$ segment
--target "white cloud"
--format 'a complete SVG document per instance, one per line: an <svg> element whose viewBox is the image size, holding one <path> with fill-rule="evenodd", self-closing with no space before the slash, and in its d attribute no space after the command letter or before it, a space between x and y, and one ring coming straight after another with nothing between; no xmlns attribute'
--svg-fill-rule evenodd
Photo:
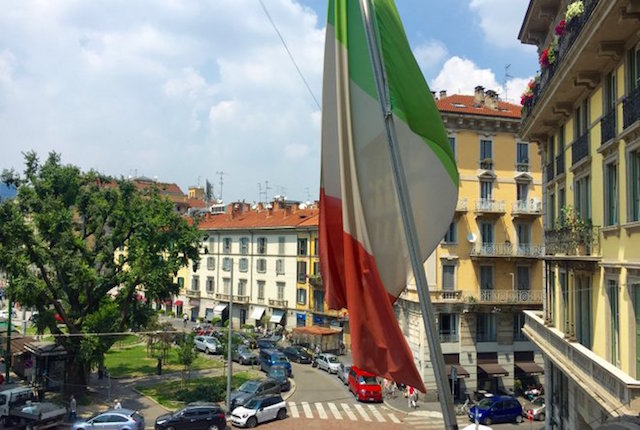
<svg viewBox="0 0 640 430"><path fill-rule="evenodd" d="M15 64L15 58L13 54L7 50L2 51L4 52L0 52L0 83L10 83L12 80L13 71Z"/></svg>
<svg viewBox="0 0 640 430"><path fill-rule="evenodd" d="M448 53L447 49L443 42L436 40L430 40L420 44L414 49L414 55L422 71L425 76L431 75L435 69L439 68L446 57Z"/></svg>
<svg viewBox="0 0 640 430"><path fill-rule="evenodd" d="M530 46L522 45L517 37L526 12L530 0L471 0L469 6L472 11L477 14L480 26L483 31L488 42L495 46L502 48L512 48L516 47L524 49L535 49Z"/></svg>

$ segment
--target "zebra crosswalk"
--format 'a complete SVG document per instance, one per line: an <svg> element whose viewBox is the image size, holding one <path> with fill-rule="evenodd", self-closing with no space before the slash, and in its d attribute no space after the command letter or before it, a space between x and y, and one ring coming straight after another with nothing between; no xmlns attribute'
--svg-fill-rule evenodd
<svg viewBox="0 0 640 430"><path fill-rule="evenodd" d="M375 405L370 405L327 402L316 402L312 403L306 402L300 402L298 403L289 401L288 406L289 412L291 417L296 418L316 419L325 420L329 419L342 420L388 423L401 423L404 422L393 413L381 409Z"/></svg>

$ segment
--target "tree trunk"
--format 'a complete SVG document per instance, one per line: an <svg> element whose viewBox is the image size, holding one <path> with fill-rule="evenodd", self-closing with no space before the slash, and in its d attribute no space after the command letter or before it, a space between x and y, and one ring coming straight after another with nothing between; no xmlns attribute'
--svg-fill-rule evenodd
<svg viewBox="0 0 640 430"><path fill-rule="evenodd" d="M81 392L86 390L89 378L89 370L87 364L74 357L74 359L68 360L66 366L67 380L64 386L67 393L74 393Z"/></svg>

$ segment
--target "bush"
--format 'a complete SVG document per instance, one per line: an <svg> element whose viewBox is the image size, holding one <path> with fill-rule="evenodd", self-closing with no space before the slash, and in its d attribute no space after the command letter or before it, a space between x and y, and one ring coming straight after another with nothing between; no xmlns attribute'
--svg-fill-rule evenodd
<svg viewBox="0 0 640 430"><path fill-rule="evenodd" d="M255 331L253 330L255 329L253 325L247 324L243 324L241 328L245 330Z"/></svg>
<svg viewBox="0 0 640 430"><path fill-rule="evenodd" d="M223 384L213 380L212 383L205 385L199 385L189 388L178 390L176 394L177 399L186 403L199 401L212 402L218 402L224 400L226 393L226 382Z"/></svg>

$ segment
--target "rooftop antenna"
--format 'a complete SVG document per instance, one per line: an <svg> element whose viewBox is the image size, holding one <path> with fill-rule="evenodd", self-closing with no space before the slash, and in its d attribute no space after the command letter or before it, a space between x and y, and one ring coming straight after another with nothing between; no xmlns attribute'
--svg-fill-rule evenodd
<svg viewBox="0 0 640 430"><path fill-rule="evenodd" d="M307 196L307 201L311 201L310 192L310 191L309 187L305 187L306 192Z"/></svg>
<svg viewBox="0 0 640 430"><path fill-rule="evenodd" d="M264 193L265 197L265 203L268 199L268 197L269 191L273 188L269 186L269 182L267 179L265 182L265 189Z"/></svg>
<svg viewBox="0 0 640 430"><path fill-rule="evenodd" d="M223 176L226 175L226 172L222 171L216 171L216 175L219 175L220 190L219 191L219 198L222 202L223 196L223 182L224 184Z"/></svg>
<svg viewBox="0 0 640 430"><path fill-rule="evenodd" d="M507 64L505 67L504 77L504 81L503 85L505 93L504 99L506 100L504 101L508 101L508 96L507 81L509 78L513 78L513 76L508 73L509 67L510 69L511 64Z"/></svg>

